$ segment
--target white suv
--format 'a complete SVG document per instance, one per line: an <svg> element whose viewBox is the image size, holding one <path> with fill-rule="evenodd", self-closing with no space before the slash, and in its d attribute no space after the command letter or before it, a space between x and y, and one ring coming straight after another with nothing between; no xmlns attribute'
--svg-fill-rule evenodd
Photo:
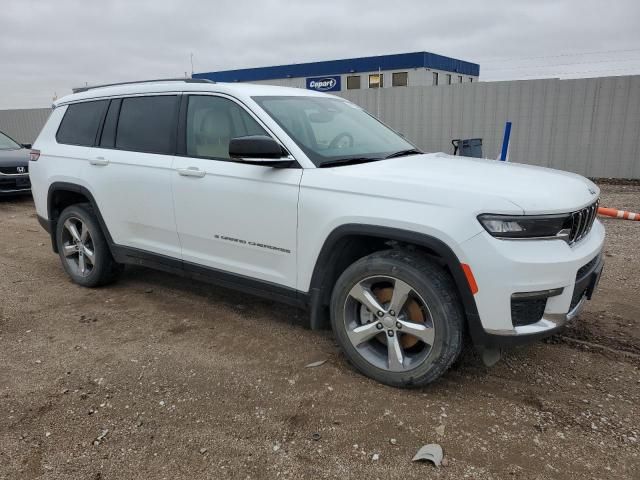
<svg viewBox="0 0 640 480"><path fill-rule="evenodd" d="M601 271L604 228L596 218L599 190L592 182L578 175L543 168L438 154L425 154L356 105L337 97L305 90L248 84L217 84L204 80L146 82L90 88L59 100L32 150L30 170L38 216L72 281L91 288L113 281L124 264L144 265L265 296L309 309L311 328L331 327L344 353L357 369L380 382L396 386L424 385L442 375L461 352L465 330L489 363L501 348L550 335L574 317L593 292Z"/></svg>

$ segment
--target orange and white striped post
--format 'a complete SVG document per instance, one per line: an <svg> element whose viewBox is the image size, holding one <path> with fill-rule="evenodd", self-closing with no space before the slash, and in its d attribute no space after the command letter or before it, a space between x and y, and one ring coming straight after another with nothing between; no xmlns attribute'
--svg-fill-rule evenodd
<svg viewBox="0 0 640 480"><path fill-rule="evenodd" d="M635 213L616 209L610 208L598 207L598 215L609 217L629 220L640 221L640 213Z"/></svg>

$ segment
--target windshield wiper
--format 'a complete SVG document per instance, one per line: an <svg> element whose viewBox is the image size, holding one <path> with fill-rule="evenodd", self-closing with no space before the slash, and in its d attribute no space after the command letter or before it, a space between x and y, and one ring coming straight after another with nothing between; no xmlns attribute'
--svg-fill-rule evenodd
<svg viewBox="0 0 640 480"><path fill-rule="evenodd" d="M403 150L396 152L395 152L385 157L384 158L384 159L388 159L393 158L404 156L417 154L421 154L424 153L417 149L405 149L407 150Z"/></svg>
<svg viewBox="0 0 640 480"><path fill-rule="evenodd" d="M334 159L326 161L319 165L319 168L323 168L340 165L348 165L364 163L381 160L384 158L376 157L351 157L349 158L342 158Z"/></svg>

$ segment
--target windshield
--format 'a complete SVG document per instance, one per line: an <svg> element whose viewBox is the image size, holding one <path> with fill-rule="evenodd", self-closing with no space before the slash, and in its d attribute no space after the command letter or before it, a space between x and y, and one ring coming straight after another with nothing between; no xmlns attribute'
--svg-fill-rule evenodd
<svg viewBox="0 0 640 480"><path fill-rule="evenodd" d="M414 146L359 107L345 100L326 97L279 96L277 97L252 97L256 102L279 124L313 162L317 166L333 163L338 160L354 159L367 160L378 160L398 152L416 149Z"/></svg>
<svg viewBox="0 0 640 480"><path fill-rule="evenodd" d="M11 150L23 148L20 145L7 136L1 132L0 133L0 150Z"/></svg>

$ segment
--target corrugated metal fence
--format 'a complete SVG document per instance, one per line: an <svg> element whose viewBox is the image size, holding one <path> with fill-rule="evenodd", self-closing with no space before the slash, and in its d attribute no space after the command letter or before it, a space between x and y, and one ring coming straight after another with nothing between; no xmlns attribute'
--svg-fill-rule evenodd
<svg viewBox="0 0 640 480"><path fill-rule="evenodd" d="M497 158L500 150L505 121L513 121L509 161L552 167L575 172L591 177L640 178L640 75L586 79L564 80L551 79L501 82L469 83L432 87L417 87L352 90L339 94L360 105L400 132L427 152L452 152L451 140L457 138L482 138L484 155L489 158ZM50 108L22 110L0 110L0 129L24 144L33 142L49 114Z"/></svg>
<svg viewBox="0 0 640 480"><path fill-rule="evenodd" d="M47 119L51 111L51 108L40 108L36 109L0 110L0 131L4 132L15 140L20 143L33 143Z"/></svg>
<svg viewBox="0 0 640 480"><path fill-rule="evenodd" d="M466 83L433 87L388 88L380 90L366 89L341 92L340 95L360 105L400 132L427 152L442 151L452 153L451 139L460 138L483 138L483 154L488 158L497 158L500 150L505 122L513 121L509 157L510 161L546 166L575 172L592 177L640 178L640 76L626 76L585 79L565 80L551 79L522 81Z"/></svg>

